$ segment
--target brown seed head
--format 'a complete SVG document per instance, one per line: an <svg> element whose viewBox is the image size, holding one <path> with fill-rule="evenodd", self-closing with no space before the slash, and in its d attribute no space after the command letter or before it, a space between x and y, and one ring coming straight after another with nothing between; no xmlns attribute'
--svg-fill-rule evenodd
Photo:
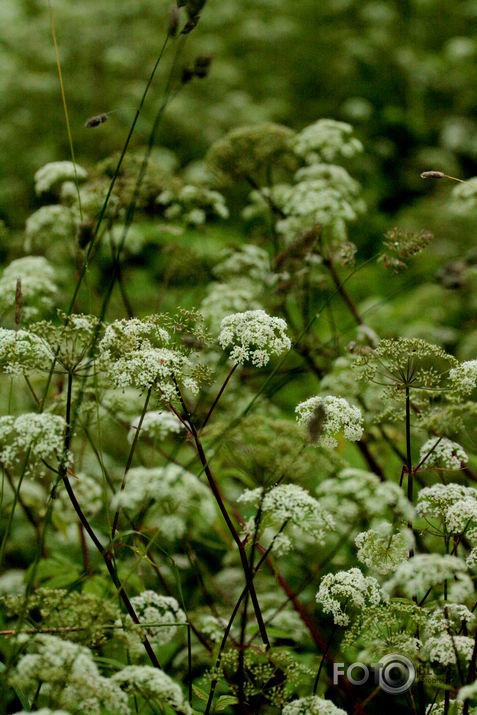
<svg viewBox="0 0 477 715"><path fill-rule="evenodd" d="M438 179L445 178L446 175L443 172L439 171L429 170L431 171L425 171L420 174L420 177L424 179L428 179L429 178L434 179Z"/></svg>

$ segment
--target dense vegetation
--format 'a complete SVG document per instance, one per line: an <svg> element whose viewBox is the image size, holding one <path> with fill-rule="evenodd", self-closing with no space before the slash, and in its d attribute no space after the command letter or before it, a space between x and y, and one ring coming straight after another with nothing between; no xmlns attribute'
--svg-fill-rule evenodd
<svg viewBox="0 0 477 715"><path fill-rule="evenodd" d="M239 0L162 2L52 4L7 0L3 12L6 71L0 79L4 111L0 140L1 170L0 377L2 393L0 424L0 704L4 713L116 715L131 713L280 713L287 715L401 712L435 715L477 712L477 601L474 583L477 566L477 308L475 226L477 215L475 42L467 30L477 15L477 2L415 1L399 2Z"/></svg>

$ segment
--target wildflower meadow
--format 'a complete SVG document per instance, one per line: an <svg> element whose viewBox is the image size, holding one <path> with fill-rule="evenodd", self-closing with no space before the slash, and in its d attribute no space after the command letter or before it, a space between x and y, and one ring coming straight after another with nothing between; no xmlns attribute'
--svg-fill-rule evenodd
<svg viewBox="0 0 477 715"><path fill-rule="evenodd" d="M5 0L2 18L0 172L0 713L20 715L278 714L289 715L475 715L477 711L477 129L476 34L477 0L322 0L143 0L70 3L66 0Z"/></svg>

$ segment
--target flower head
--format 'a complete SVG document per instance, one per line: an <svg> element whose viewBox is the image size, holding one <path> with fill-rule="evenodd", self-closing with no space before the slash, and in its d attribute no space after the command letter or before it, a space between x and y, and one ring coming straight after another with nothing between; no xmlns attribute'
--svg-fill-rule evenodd
<svg viewBox="0 0 477 715"><path fill-rule="evenodd" d="M321 436L317 443L332 448L337 446L336 435L343 431L345 438L351 441L360 441L363 431L363 418L359 408L349 404L345 398L330 396L315 396L299 404L296 408L297 420L300 425L308 425L318 407L324 408L324 418Z"/></svg>
<svg viewBox="0 0 477 715"><path fill-rule="evenodd" d="M231 360L237 364L244 364L247 360L257 367L265 366L269 362L271 355L279 355L291 348L291 340L286 334L287 325L283 319L269 316L264 310L251 310L243 313L237 313L226 317L222 320L219 338L219 343L224 350L230 350L229 356Z"/></svg>
<svg viewBox="0 0 477 715"><path fill-rule="evenodd" d="M374 606L379 604L385 599L378 582L373 577L365 577L359 568L352 568L347 571L340 571L334 574L330 573L322 578L316 600L322 607L325 613L332 613L335 625L348 626L351 618L357 615L368 606Z"/></svg>

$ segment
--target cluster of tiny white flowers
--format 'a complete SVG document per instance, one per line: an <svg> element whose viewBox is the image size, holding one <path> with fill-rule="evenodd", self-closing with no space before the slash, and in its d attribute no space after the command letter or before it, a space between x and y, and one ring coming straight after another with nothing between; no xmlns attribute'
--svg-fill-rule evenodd
<svg viewBox="0 0 477 715"><path fill-rule="evenodd" d="M222 641L224 632L227 625L227 620L223 618L217 617L210 614L201 614L199 617L199 625L201 633L205 635L214 643L219 643Z"/></svg>
<svg viewBox="0 0 477 715"><path fill-rule="evenodd" d="M406 497L399 485L393 482L381 482L376 474L356 468L347 468L342 470L335 477L322 481L316 492L321 502L328 510L346 520L353 519L362 514L368 517L374 517L385 516L387 509L407 522L411 522L416 515L413 506Z"/></svg>
<svg viewBox="0 0 477 715"><path fill-rule="evenodd" d="M393 575L386 583L384 587L389 594L400 592L409 598L413 598L420 595L421 597L431 588L437 587L447 580L454 580L458 582L466 579L466 564L456 556L434 554L417 554L405 562L400 564Z"/></svg>
<svg viewBox="0 0 477 715"><path fill-rule="evenodd" d="M271 270L270 259L268 252L254 244L243 244L240 248L233 250L225 250L221 261L214 267L213 272L220 280L227 281L235 277L242 277L246 276L248 279L269 285L274 282L275 277Z"/></svg>
<svg viewBox="0 0 477 715"><path fill-rule="evenodd" d="M35 187L35 191L38 196L51 191L52 188L66 181L84 180L88 177L86 170L80 166L69 161L50 162L38 169L34 176Z"/></svg>
<svg viewBox="0 0 477 715"><path fill-rule="evenodd" d="M144 414L140 432L140 437L145 437L155 441L156 440L161 441L171 434L176 434L181 432L184 428L184 426L173 412L167 411L149 411ZM133 420L128 436L128 440L132 443L136 434L141 418L140 415Z"/></svg>
<svg viewBox="0 0 477 715"><path fill-rule="evenodd" d="M132 513L148 500L155 502L154 513L159 510L161 517L154 521L154 525L166 539L181 538L186 531L189 521L200 514L200 522L206 529L214 521L216 514L216 508L209 490L196 476L178 465L171 463L165 467L151 468L139 467L129 470L124 490L119 490L112 500L111 507L115 511L118 507L129 509Z"/></svg>
<svg viewBox="0 0 477 715"><path fill-rule="evenodd" d="M172 186L159 194L156 201L160 206L165 207L164 216L169 220L181 219L184 223L192 225L203 225L206 221L208 215L212 214L224 219L228 219L229 213L224 196L218 191L209 189L204 186L196 186L187 184L176 188Z"/></svg>
<svg viewBox="0 0 477 715"><path fill-rule="evenodd" d="M381 574L386 574L394 570L400 564L408 559L409 551L414 546L414 539L411 531L407 529L395 532L392 523L382 522L374 528L360 533L355 537L355 543L358 549L357 556L360 561Z"/></svg>
<svg viewBox="0 0 477 715"><path fill-rule="evenodd" d="M445 666L456 664L456 653L460 660L471 661L474 644L474 638L460 635L453 635L447 632L442 632L438 635L432 636L426 640L424 647L421 651L421 656L428 658L430 662L435 662Z"/></svg>
<svg viewBox="0 0 477 715"><path fill-rule="evenodd" d="M22 303L21 310L22 320L27 321L38 318L41 314L51 310L54 304L53 300L57 290L55 278L55 270L48 260L42 256L28 256L13 261L6 267L0 279L0 313L14 308L17 285L17 280L21 278L21 295Z"/></svg>
<svg viewBox="0 0 477 715"><path fill-rule="evenodd" d="M354 613L359 613L369 606L379 605L385 599L378 582L372 577L365 577L359 568L352 568L347 571L341 571L334 574L330 573L322 578L316 600L322 607L325 613L332 613L335 625L348 626Z"/></svg>
<svg viewBox="0 0 477 715"><path fill-rule="evenodd" d="M191 375L194 366L187 356L175 349L167 347L170 337L167 331L157 325L153 318L140 319L118 320L107 326L104 336L99 344L100 363L115 386L121 388L132 386L142 390L156 389L166 402L177 398L175 380L195 394L198 390L198 383Z"/></svg>
<svg viewBox="0 0 477 715"><path fill-rule="evenodd" d="M192 715L192 710L189 705L185 702L181 689L166 673L150 666L127 666L115 674L111 679L114 683L124 689L131 694L137 693L146 698L150 698L170 706L177 713L181 713L184 715Z"/></svg>
<svg viewBox="0 0 477 715"><path fill-rule="evenodd" d="M457 443L445 438L431 438L422 445L420 452L420 461L425 459L423 467L437 466L452 470L460 470L468 461L467 455L463 448Z"/></svg>
<svg viewBox="0 0 477 715"><path fill-rule="evenodd" d="M317 696L308 696L288 703L282 710L282 715L345 715L345 711L337 707L330 701L321 698Z"/></svg>
<svg viewBox="0 0 477 715"><path fill-rule="evenodd" d="M330 396L315 396L299 404L295 410L297 417L298 424L306 426L312 418L318 408L324 408L324 419L321 436L317 443L326 447L333 448L337 446L336 435L343 431L345 438L351 441L360 441L363 431L363 418L359 408L349 404L345 398Z"/></svg>
<svg viewBox="0 0 477 715"><path fill-rule="evenodd" d="M75 214L70 208L60 205L50 205L42 207L27 218L25 229L24 250L28 253L32 253L36 248L41 249L46 249L49 254L52 252L47 249L52 249L57 246L59 240L64 240L71 241L76 233L78 221Z"/></svg>
<svg viewBox="0 0 477 715"><path fill-rule="evenodd" d="M307 179L290 186L278 187L272 191L274 201L276 200L286 215L286 218L280 219L276 226L278 231L286 237L293 239L298 234L311 229L314 225L318 224L331 227L333 235L342 240L346 239L346 224L355 221L365 209L365 205L361 199L349 196L342 190L329 186L326 179Z"/></svg>
<svg viewBox="0 0 477 715"><path fill-rule="evenodd" d="M457 391L463 395L469 394L474 390L477 385L477 360L472 360L464 362L453 368L449 372L449 377L451 384Z"/></svg>
<svg viewBox="0 0 477 715"><path fill-rule="evenodd" d="M460 534L467 530L470 540L476 539L477 513L477 492L475 488L453 483L445 485L439 483L432 486L421 489L418 496L418 501L416 510L418 515L426 517L433 517L442 520L445 524L447 531L454 534Z"/></svg>
<svg viewBox="0 0 477 715"><path fill-rule="evenodd" d="M39 683L43 683L57 702L60 707L75 704L75 712L85 715L100 715L104 708L119 715L129 715L127 697L116 683L100 674L89 649L69 641L62 640L55 636L41 634L31 639L28 648L28 652L19 659L12 677L12 682L29 693L34 693Z"/></svg>
<svg viewBox="0 0 477 715"><path fill-rule="evenodd" d="M147 590L135 597L131 598L131 602L138 616L140 623L149 626L144 630L150 638L157 643L162 645L169 642L177 633L177 627L173 624L186 623L186 617L175 598L158 594L151 590Z"/></svg>
<svg viewBox="0 0 477 715"><path fill-rule="evenodd" d="M477 177L471 177L464 182L466 183L458 183L453 189L452 194L455 210L460 213L467 213L476 209L477 207Z"/></svg>
<svg viewBox="0 0 477 715"><path fill-rule="evenodd" d="M263 495L263 490L259 488L245 491L237 500L240 502L257 506L261 503L263 515L268 515L280 526L286 522L289 522L304 532L312 536L315 541L322 542L326 533L334 528L334 521L331 515L321 506L320 502L313 497L302 487L293 484L277 485Z"/></svg>
<svg viewBox="0 0 477 715"><path fill-rule="evenodd" d="M10 374L24 374L36 370L42 371L49 370L51 367L53 356L51 349L44 340L34 334L22 329L17 330L0 328L0 366L3 371Z"/></svg>
<svg viewBox="0 0 477 715"><path fill-rule="evenodd" d="M229 357L234 363L243 365L247 360L257 367L263 367L268 363L272 355L279 355L291 348L291 340L286 334L287 325L283 319L269 316L264 310L255 310L230 315L224 318L221 323L221 329L219 337L219 343L224 350L230 350Z"/></svg>
<svg viewBox="0 0 477 715"><path fill-rule="evenodd" d="M31 453L25 473L29 475L44 476L47 472L47 468L43 466L42 460L49 462L61 457L63 449L63 436L65 428L65 422L62 417L46 413L26 413L17 417L11 416L0 416L0 462L8 469L14 470L21 467L28 451Z"/></svg>
<svg viewBox="0 0 477 715"><path fill-rule="evenodd" d="M301 157L309 164L315 163L321 160L330 163L337 157L350 158L363 150L361 142L353 136L353 129L351 125L331 119L321 119L306 127L293 138L293 148L296 154Z"/></svg>

